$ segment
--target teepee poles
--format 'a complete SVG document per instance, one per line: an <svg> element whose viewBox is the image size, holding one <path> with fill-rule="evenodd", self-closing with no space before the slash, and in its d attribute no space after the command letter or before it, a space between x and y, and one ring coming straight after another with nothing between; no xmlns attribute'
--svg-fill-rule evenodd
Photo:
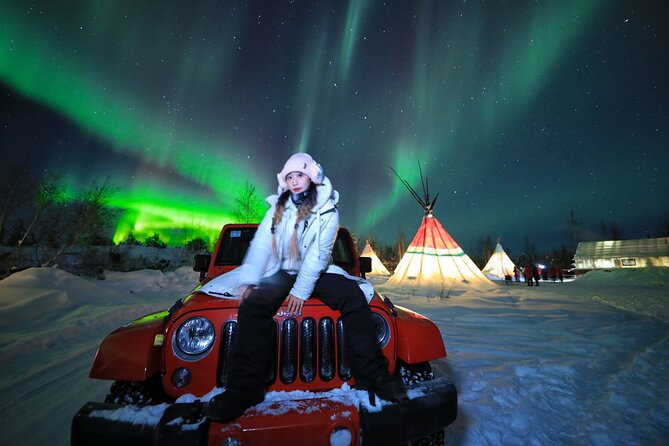
<svg viewBox="0 0 669 446"><path fill-rule="evenodd" d="M418 162L419 171L423 193L422 198L409 183L404 179L391 167L390 168L395 175L407 189L421 206L424 209L425 215L429 215L433 213L434 206L439 195L439 192L431 202L430 200L428 178L423 176L420 162Z"/></svg>

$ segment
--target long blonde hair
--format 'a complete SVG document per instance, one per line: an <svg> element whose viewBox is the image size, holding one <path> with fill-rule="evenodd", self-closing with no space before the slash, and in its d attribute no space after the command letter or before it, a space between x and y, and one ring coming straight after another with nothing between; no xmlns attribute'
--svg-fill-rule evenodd
<svg viewBox="0 0 669 446"><path fill-rule="evenodd" d="M301 204L297 208L297 216L291 240L289 252L291 260L299 260L299 252L297 240L297 230L300 222L309 218L312 210L317 203L317 188L316 184L312 182L309 186L308 191ZM282 219L286 203L291 194L290 190L286 190L278 198L272 222L271 233L272 231L272 253L277 254L276 239L276 226Z"/></svg>

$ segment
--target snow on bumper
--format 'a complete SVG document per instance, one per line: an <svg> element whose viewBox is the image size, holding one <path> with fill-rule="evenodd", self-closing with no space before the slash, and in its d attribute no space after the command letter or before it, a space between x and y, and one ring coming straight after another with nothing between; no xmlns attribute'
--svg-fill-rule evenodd
<svg viewBox="0 0 669 446"><path fill-rule="evenodd" d="M72 423L72 445L94 444L99 445L210 445L231 444L254 445L276 444L307 445L384 445L403 444L443 428L454 421L457 415L457 393L455 387L445 378L416 384L409 389L410 400L395 404L377 401L377 407L370 406L364 392L354 390L327 392L320 396L308 398L269 398L264 402L248 410L235 422L226 425L201 417L203 404L199 401L142 408L99 403L87 403L75 416ZM147 417L146 411L152 411Z"/></svg>

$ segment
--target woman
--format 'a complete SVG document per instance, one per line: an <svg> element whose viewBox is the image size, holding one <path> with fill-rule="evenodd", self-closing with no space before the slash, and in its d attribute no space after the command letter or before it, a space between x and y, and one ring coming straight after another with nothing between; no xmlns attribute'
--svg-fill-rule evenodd
<svg viewBox="0 0 669 446"><path fill-rule="evenodd" d="M305 153L297 153L290 157L278 175L280 195L267 198L271 206L258 228L243 264L236 270L235 281L241 292L237 330L232 349L228 380L230 384L225 392L213 397L206 414L217 421L228 422L240 417L247 408L263 401L273 345L274 316L285 300L289 314L300 316L305 301L314 293L332 309L340 311L347 332L346 347L350 355L352 372L358 387L366 389L389 401L398 401L406 398L406 391L401 378L389 375L386 361L376 340L375 330L367 298L356 280L331 263L331 253L339 227L339 218L337 210L338 194L324 175L321 166Z"/></svg>

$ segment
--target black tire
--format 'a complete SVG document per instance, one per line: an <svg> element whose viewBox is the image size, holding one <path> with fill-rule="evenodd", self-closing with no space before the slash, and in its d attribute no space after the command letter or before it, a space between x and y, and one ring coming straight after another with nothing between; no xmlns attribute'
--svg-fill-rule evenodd
<svg viewBox="0 0 669 446"><path fill-rule="evenodd" d="M115 381L112 385L104 401L106 403L143 406L158 404L168 401L167 397L163 391L158 377L145 381Z"/></svg>
<svg viewBox="0 0 669 446"><path fill-rule="evenodd" d="M432 372L432 368L429 362L418 363L414 364L407 364L399 360L396 374L401 377L407 386L420 382L430 381L434 379L434 373Z"/></svg>
<svg viewBox="0 0 669 446"><path fill-rule="evenodd" d="M407 386L420 382L430 381L434 379L434 374L431 366L429 362L418 363L414 364L407 364L399 360L396 370L396 374L401 377ZM418 439L410 443L411 446L444 446L444 430L441 429Z"/></svg>
<svg viewBox="0 0 669 446"><path fill-rule="evenodd" d="M444 431L440 430L432 433L410 443L411 446L444 446Z"/></svg>

